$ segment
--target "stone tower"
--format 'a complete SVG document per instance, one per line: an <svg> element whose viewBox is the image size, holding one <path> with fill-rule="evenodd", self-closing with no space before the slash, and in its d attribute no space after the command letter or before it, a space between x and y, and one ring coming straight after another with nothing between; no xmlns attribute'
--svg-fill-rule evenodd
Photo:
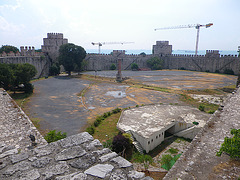
<svg viewBox="0 0 240 180"><path fill-rule="evenodd" d="M52 60L52 62L56 62L57 60L57 58L59 54L59 49L61 45L66 44L68 43L68 39L63 38L63 34L61 33L47 33L47 38L43 38L42 52L47 53Z"/></svg>
<svg viewBox="0 0 240 180"><path fill-rule="evenodd" d="M158 41L157 40L156 45L153 45L153 49L152 52L153 50L153 55L156 55L163 56L172 54L172 45L169 45L169 41Z"/></svg>

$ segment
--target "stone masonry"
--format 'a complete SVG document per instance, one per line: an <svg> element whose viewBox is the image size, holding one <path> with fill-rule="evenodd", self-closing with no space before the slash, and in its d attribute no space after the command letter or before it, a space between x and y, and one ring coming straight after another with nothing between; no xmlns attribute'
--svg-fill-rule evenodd
<svg viewBox="0 0 240 180"><path fill-rule="evenodd" d="M164 180L171 180L175 179L190 180L196 179L200 180L213 179L238 179L240 176L240 162L236 160L232 160L228 155L224 154L220 157L216 156L216 152L219 151L221 145L224 141L224 137L231 137L230 133L231 129L240 129L240 89L239 89L229 97L224 104L224 107L215 112L200 132L196 136L188 148L188 149L179 159L165 177Z"/></svg>
<svg viewBox="0 0 240 180"><path fill-rule="evenodd" d="M44 139L21 109L17 106L7 93L0 89L0 126L1 130L0 139L0 179L18 179L25 180L46 179L69 180L77 179L84 180L98 179L121 180L137 179L150 180L153 178L145 177L145 173L134 171L132 163L131 163L109 149L103 147L99 140L95 139L86 132L71 136L53 143L47 144ZM33 148L29 137L30 133L36 137L37 146Z"/></svg>

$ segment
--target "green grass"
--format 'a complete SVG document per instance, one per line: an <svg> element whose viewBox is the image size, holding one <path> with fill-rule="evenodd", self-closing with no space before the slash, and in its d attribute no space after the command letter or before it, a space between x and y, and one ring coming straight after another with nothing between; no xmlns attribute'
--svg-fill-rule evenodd
<svg viewBox="0 0 240 180"><path fill-rule="evenodd" d="M99 124L98 127L95 127L95 132L93 136L95 139L99 139L100 142L104 142L110 139L111 139L119 133L119 131L116 127L121 114L121 112L119 112L117 113L112 115L108 117Z"/></svg>
<svg viewBox="0 0 240 180"><path fill-rule="evenodd" d="M170 152L172 154L177 154L179 150L176 148L171 148L166 152Z"/></svg>

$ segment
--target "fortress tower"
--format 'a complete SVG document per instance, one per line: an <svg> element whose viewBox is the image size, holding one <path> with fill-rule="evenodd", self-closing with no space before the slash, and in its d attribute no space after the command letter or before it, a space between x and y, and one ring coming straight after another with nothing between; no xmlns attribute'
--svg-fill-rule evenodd
<svg viewBox="0 0 240 180"><path fill-rule="evenodd" d="M63 38L63 34L61 33L47 33L47 38L43 38L42 52L47 53L54 63L55 62L57 61L57 58L59 54L59 49L61 45L66 44L68 43L68 39Z"/></svg>
<svg viewBox="0 0 240 180"><path fill-rule="evenodd" d="M153 49L152 52L153 50L153 55L156 55L163 56L172 54L172 45L169 45L169 41L158 41L157 40L156 45L153 45Z"/></svg>

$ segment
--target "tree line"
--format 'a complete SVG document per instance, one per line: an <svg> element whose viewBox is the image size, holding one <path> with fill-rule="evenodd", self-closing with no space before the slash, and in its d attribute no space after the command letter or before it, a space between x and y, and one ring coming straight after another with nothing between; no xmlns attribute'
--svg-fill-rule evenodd
<svg viewBox="0 0 240 180"><path fill-rule="evenodd" d="M0 87L4 88L5 90L18 91L23 91L26 93L32 93L33 91L33 86L30 82L30 81L37 73L37 72L36 68L32 65L27 63L23 64L1 64L0 62Z"/></svg>

